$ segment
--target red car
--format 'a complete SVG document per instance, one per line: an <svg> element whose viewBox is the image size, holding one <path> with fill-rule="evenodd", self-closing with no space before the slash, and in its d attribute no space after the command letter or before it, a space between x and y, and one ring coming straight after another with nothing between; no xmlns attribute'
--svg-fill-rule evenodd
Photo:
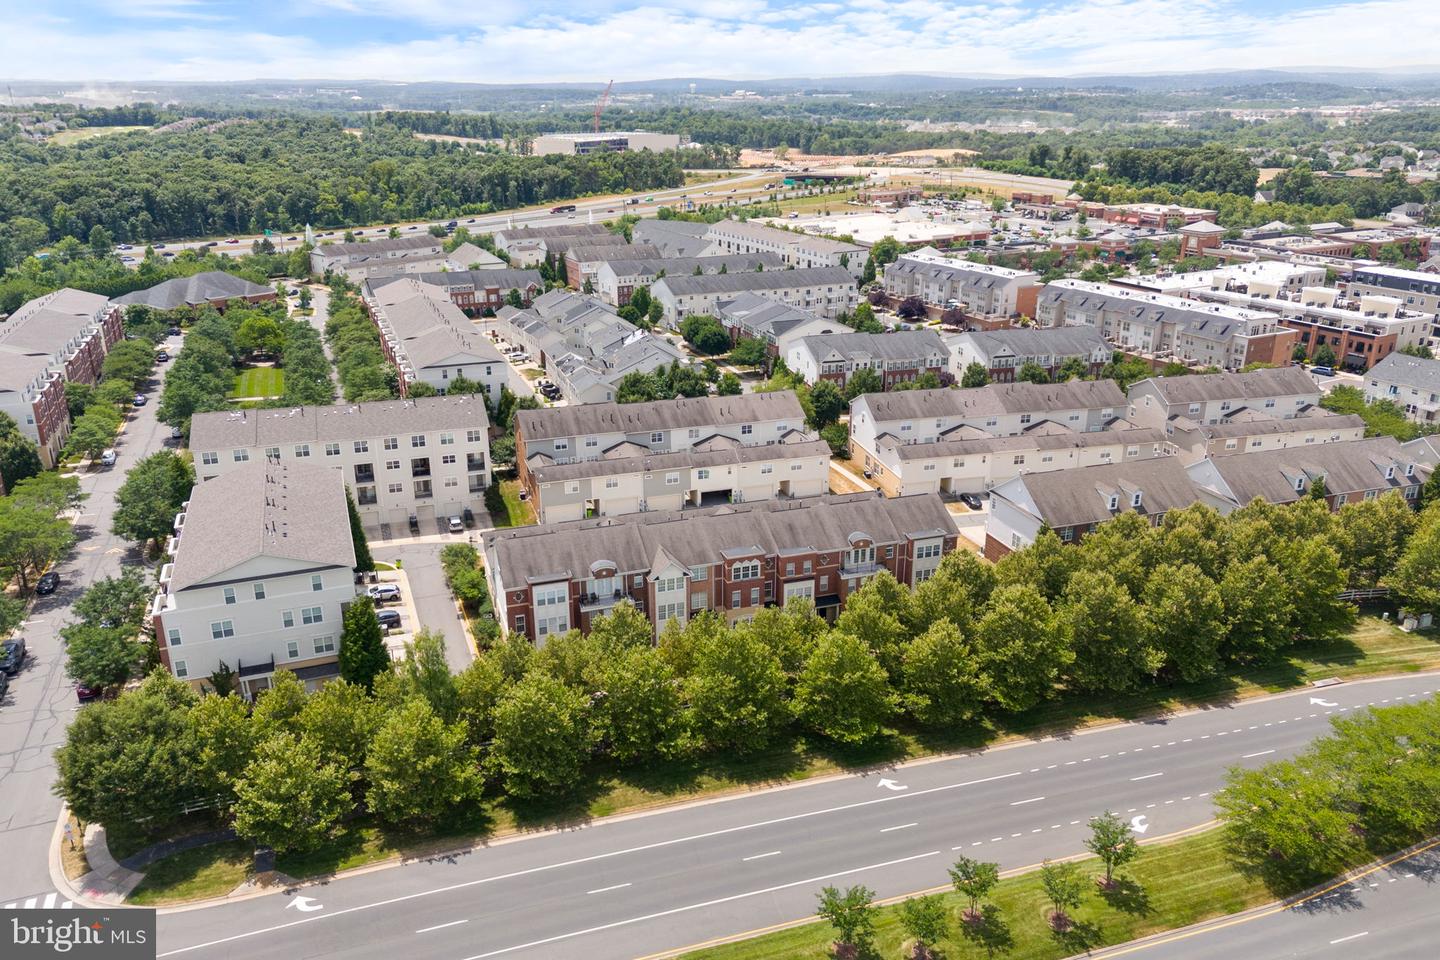
<svg viewBox="0 0 1440 960"><path fill-rule="evenodd" d="M103 690L98 688L92 688L76 683L75 688L78 702L87 703L98 699L103 695Z"/></svg>

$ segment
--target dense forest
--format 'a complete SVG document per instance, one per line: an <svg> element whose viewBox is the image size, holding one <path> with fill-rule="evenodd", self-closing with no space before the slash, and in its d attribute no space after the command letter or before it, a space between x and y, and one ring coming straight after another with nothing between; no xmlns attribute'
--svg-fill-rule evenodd
<svg viewBox="0 0 1440 960"><path fill-rule="evenodd" d="M43 242L70 236L84 239L97 224L121 241L302 228L304 224L331 226L480 213L596 193L673 187L684 182L676 156L643 152L584 157L523 157L481 153L451 144L417 140L407 132L380 126L355 137L332 118L293 115L241 122L206 131L116 133L66 146L33 143L13 135L0 140L0 243L31 253L16 241L44 228Z"/></svg>

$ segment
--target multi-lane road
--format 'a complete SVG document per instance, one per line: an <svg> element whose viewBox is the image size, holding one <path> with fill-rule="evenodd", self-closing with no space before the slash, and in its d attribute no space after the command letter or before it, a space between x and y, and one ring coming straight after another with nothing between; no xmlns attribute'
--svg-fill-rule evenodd
<svg viewBox="0 0 1440 960"><path fill-rule="evenodd" d="M1292 754L1327 729L1331 717L1435 695L1440 677L1430 675L1352 683L1204 709L1166 719L1113 726L1064 737L909 765L885 772L833 778L500 842L461 855L347 876L322 885L161 916L159 930L160 957L310 957L385 958L408 955L473 960L504 956L596 960L638 957L801 918L812 912L819 886L864 883L886 898L944 884L948 865L962 852L1014 868L1081 851L1088 819L1108 809L1124 815L1147 839L1202 825L1213 819L1211 799L1229 767L1257 765Z"/></svg>
<svg viewBox="0 0 1440 960"><path fill-rule="evenodd" d="M90 583L119 573L122 562L136 564L144 562L132 544L110 533L114 499L128 469L145 456L170 443L170 427L155 420L156 403L167 366L159 365L153 388L146 391L152 402L132 410L115 445L119 458L114 468L80 471L81 488L88 496L75 523L78 544L68 558L55 567L63 579L56 593L38 598L21 630L31 656L0 704L0 846L5 866L0 872L0 905L39 896L42 903L54 890L47 865L60 803L51 790L55 777L53 751L64 742L65 730L77 706L75 691L65 672L65 651L58 631L69 621L69 608ZM172 356L179 347L179 337L166 342Z"/></svg>

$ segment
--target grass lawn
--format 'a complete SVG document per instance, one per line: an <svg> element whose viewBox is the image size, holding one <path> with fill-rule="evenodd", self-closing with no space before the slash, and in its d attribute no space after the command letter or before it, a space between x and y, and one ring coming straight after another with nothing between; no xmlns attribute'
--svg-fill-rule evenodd
<svg viewBox="0 0 1440 960"><path fill-rule="evenodd" d="M274 367L255 367L244 370L236 376L234 387L228 396L232 398L256 398L277 397L283 393L284 373L282 369Z"/></svg>
<svg viewBox="0 0 1440 960"><path fill-rule="evenodd" d="M946 960L1002 956L1010 960L1053 960L1236 912L1273 899L1260 882L1242 877L1225 861L1217 830L1194 837L1148 847L1127 872L1131 883L1122 882L1116 892L1103 896L1095 885L1088 888L1086 901L1073 914L1074 927L1064 936L1052 933L1047 920L1051 908L1041 888L1039 870L1006 879L997 888L991 901L995 910L978 930L960 932L957 916L965 901L951 890L944 895L951 921L950 936L940 946ZM684 954L688 960L827 960L834 932L828 923L814 922L752 939ZM899 958L906 938L898 922L898 911L892 907L880 910L876 926L877 956ZM1094 858L1081 862L1085 874L1098 875L1102 869Z"/></svg>
<svg viewBox="0 0 1440 960"><path fill-rule="evenodd" d="M63 146L71 145L80 141L117 133L144 131L152 129L148 126L92 126L65 130L56 133L49 138L49 142Z"/></svg>
<svg viewBox="0 0 1440 960"><path fill-rule="evenodd" d="M253 844L237 840L187 850L156 862L147 869L142 880L128 898L128 904L142 906L211 898L225 895L247 879L253 868Z"/></svg>
<svg viewBox="0 0 1440 960"><path fill-rule="evenodd" d="M518 481L512 479L498 482L504 501L505 511L503 516L492 512L491 516L496 527L512 527L535 524L536 520L533 506L527 501L521 501L519 497L521 486Z"/></svg>
<svg viewBox="0 0 1440 960"><path fill-rule="evenodd" d="M538 368L525 367L520 369L521 376L530 381L538 380L544 376L544 371Z"/></svg>

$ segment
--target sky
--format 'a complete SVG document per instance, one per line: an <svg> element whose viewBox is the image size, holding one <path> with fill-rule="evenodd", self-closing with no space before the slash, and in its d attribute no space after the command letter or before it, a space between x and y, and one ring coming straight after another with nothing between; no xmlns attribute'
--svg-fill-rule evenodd
<svg viewBox="0 0 1440 960"><path fill-rule="evenodd" d="M0 77L42 80L243 80L256 78L430 80L497 83L709 77L743 79L897 73L997 74L1010 76L1177 72L1290 66L1379 68L1440 64L1440 0L794 0L252 0L0 0Z"/></svg>

